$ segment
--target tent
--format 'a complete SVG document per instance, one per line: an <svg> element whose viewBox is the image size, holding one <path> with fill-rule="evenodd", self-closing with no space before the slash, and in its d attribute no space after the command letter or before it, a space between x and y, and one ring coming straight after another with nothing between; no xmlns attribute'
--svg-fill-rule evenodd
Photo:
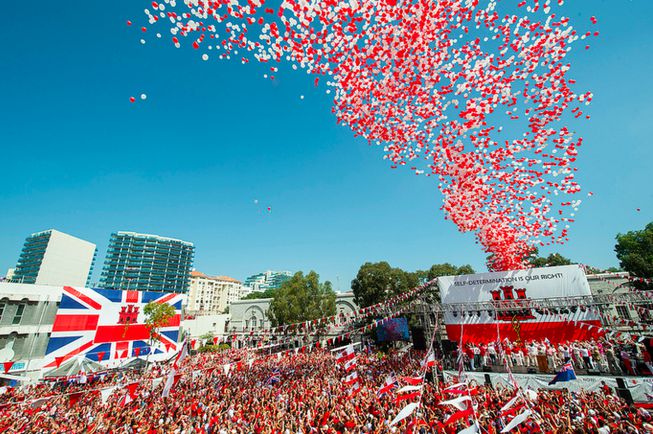
<svg viewBox="0 0 653 434"><path fill-rule="evenodd" d="M87 374L91 373L102 372L106 370L104 366L94 361L87 358L73 358L63 363L58 367L44 373L44 378L56 378L74 376L83 373Z"/></svg>
<svg viewBox="0 0 653 434"><path fill-rule="evenodd" d="M120 367L120 369L135 369L139 370L144 368L146 367L148 363L145 359L136 357L132 359Z"/></svg>

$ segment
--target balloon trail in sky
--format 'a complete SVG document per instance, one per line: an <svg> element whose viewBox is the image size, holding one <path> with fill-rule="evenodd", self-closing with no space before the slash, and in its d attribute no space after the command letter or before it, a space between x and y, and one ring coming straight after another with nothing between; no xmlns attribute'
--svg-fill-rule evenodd
<svg viewBox="0 0 653 434"><path fill-rule="evenodd" d="M595 32L577 33L568 18L555 13L563 10L563 1L537 0L341 0L265 2L261 0L165 0L145 9L150 25L165 26L173 45L194 47L206 61L210 56L247 63L255 60L269 65L268 79L274 79L282 62L315 76L314 85L324 84L334 95L333 110L338 122L372 143L382 145L392 167L407 166L417 174L438 177L445 215L463 232L472 232L491 258L489 266L496 270L523 268L534 247L563 243L568 240L568 228L581 201L575 198L581 189L575 178L577 154L583 140L565 125L588 115L583 111L593 98L592 93L572 90L576 81L569 77L570 64L565 59L574 43L599 34ZM586 23L589 28L598 22L593 16Z"/></svg>

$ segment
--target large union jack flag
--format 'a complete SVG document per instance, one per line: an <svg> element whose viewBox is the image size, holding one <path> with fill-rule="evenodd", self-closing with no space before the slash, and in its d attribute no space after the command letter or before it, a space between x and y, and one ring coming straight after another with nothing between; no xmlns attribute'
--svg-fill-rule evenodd
<svg viewBox="0 0 653 434"><path fill-rule="evenodd" d="M183 295L174 293L63 287L62 298L54 321L51 335L46 352L43 368L49 368L57 366L73 357L80 355L101 363L113 362L148 354L162 354L177 351ZM160 331L160 335L151 347L149 341L149 333L144 323L145 317L143 311L144 305L151 301L159 303L168 303L175 308L176 314Z"/></svg>

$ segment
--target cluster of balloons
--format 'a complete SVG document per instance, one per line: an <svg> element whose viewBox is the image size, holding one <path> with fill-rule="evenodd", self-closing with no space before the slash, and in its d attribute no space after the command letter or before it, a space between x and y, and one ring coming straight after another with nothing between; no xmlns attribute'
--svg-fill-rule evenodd
<svg viewBox="0 0 653 434"><path fill-rule="evenodd" d="M582 111L594 98L591 92L576 93L566 57L575 41L598 35L598 31L579 34L571 25L569 18L555 14L564 4L558 0L523 0L519 2L493 0L286 0L270 5L263 0L163 0L144 10L151 25L166 23L172 43L178 48L184 43L200 51L204 61L211 50L218 59L237 59L246 64L252 59L265 63L288 62L293 69L303 69L334 91L333 111L339 123L346 125L357 135L382 146L393 167L408 166L418 175L437 176L444 199L443 210L462 232L473 232L487 253L491 253L490 268L498 270L522 268L534 247L565 242L581 199L572 199L581 190L575 178L575 162L582 142L564 123L589 116ZM278 70L278 66L270 66L270 80ZM591 16L588 26L598 22Z"/></svg>

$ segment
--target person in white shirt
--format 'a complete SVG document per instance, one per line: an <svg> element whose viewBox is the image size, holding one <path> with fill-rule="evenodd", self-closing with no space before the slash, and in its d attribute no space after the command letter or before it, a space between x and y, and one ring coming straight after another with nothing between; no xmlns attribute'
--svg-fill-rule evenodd
<svg viewBox="0 0 653 434"><path fill-rule="evenodd" d="M593 369L593 364L591 358L590 353L586 346L581 346L579 349L580 357L581 355L584 365L585 369Z"/></svg>
<svg viewBox="0 0 653 434"><path fill-rule="evenodd" d="M493 365L497 365L497 353L495 347L493 343L490 343L487 348L487 353L490 359L490 363Z"/></svg>
<svg viewBox="0 0 653 434"><path fill-rule="evenodd" d="M533 366L533 367L537 366L537 358L536 358L538 351L537 346L533 343L535 342L531 342L527 347L528 353L528 366Z"/></svg>

